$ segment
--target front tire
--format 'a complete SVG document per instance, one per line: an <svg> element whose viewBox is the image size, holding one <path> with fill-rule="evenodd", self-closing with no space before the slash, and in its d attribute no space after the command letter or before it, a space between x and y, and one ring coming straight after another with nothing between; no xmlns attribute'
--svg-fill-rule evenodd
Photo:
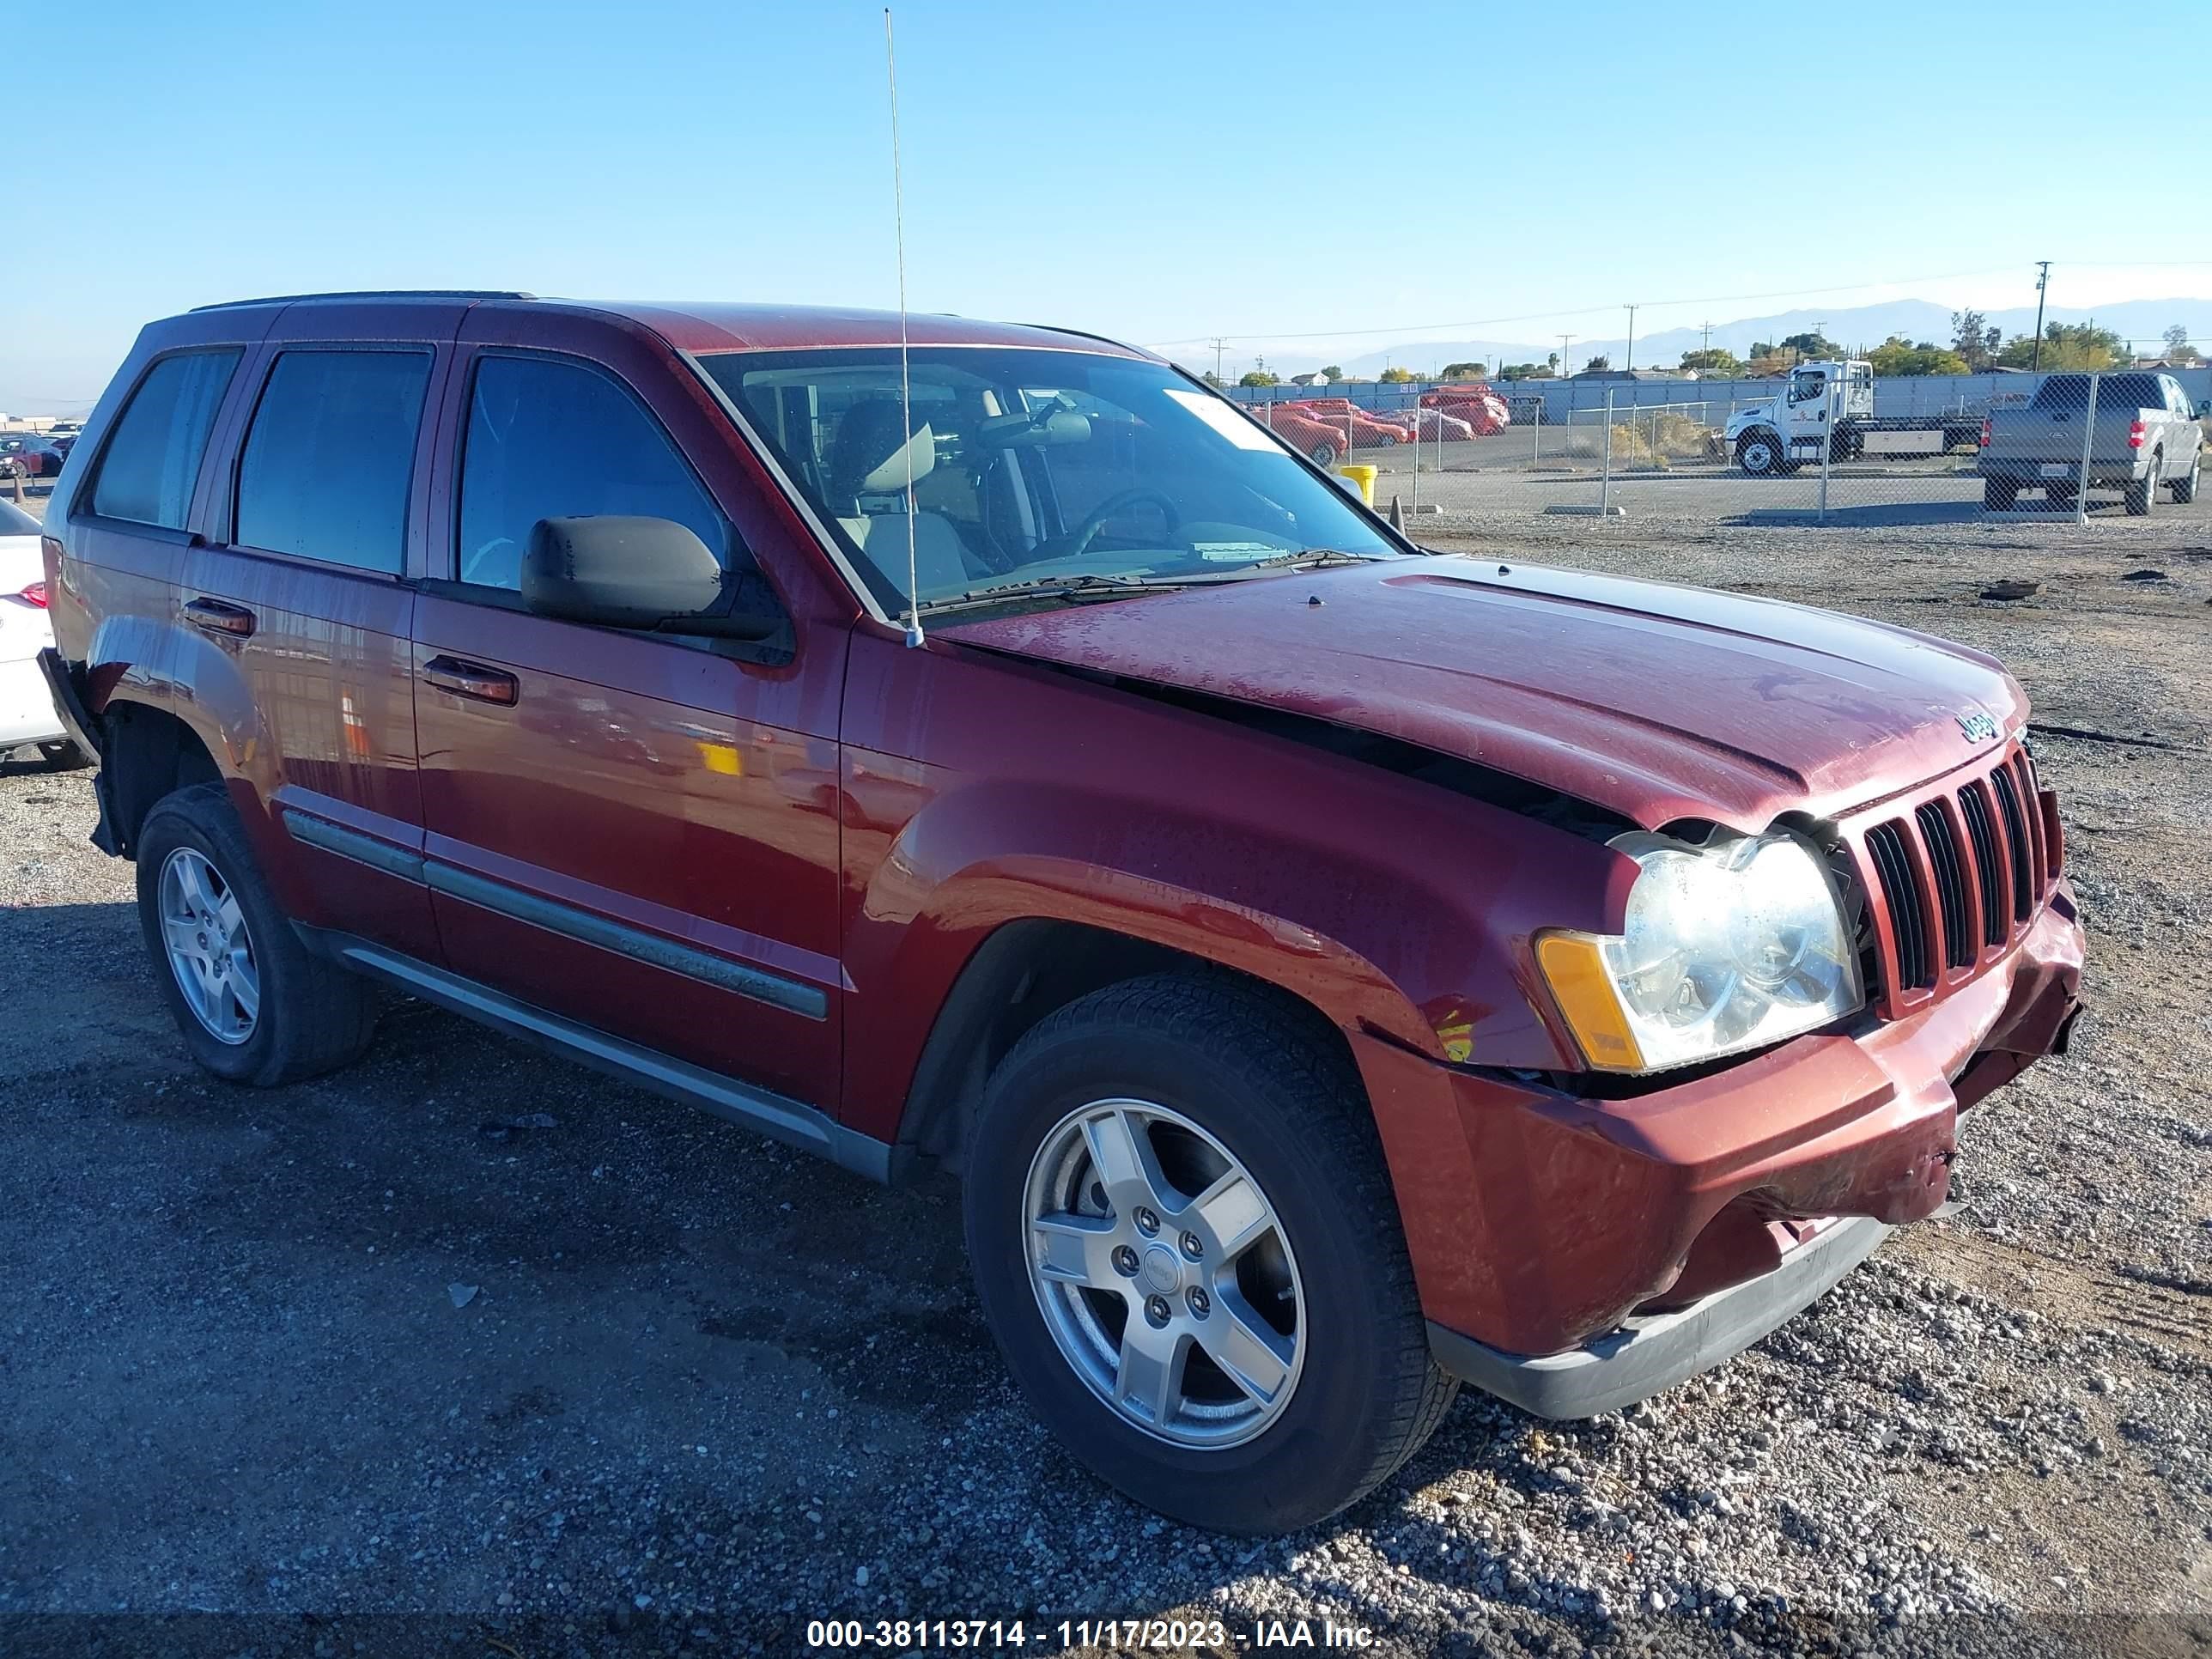
<svg viewBox="0 0 2212 1659"><path fill-rule="evenodd" d="M57 771L79 770L89 763L89 757L74 740L64 739L58 741L40 743L38 747L43 761L50 769Z"/></svg>
<svg viewBox="0 0 2212 1659"><path fill-rule="evenodd" d="M373 1035L376 1000L368 983L307 951L267 887L222 783L211 781L175 792L155 805L141 830L136 851L138 904L143 935L165 997L195 1061L226 1081L273 1087L337 1069L360 1056Z"/></svg>
<svg viewBox="0 0 2212 1659"><path fill-rule="evenodd" d="M1138 1502L1190 1524L1239 1534L1276 1534L1310 1524L1354 1502L1386 1478L1432 1433L1458 1387L1433 1361L1381 1148L1357 1076L1342 1055L1266 995L1225 979L1165 975L1113 985L1060 1010L1024 1036L993 1073L974 1130L963 1194L967 1238L981 1305L1012 1372L1040 1416L1076 1457Z"/></svg>
<svg viewBox="0 0 2212 1659"><path fill-rule="evenodd" d="M1334 465L1340 453L1333 444L1324 441L1315 445L1309 452L1310 459L1317 465L1326 468Z"/></svg>
<svg viewBox="0 0 2212 1659"><path fill-rule="evenodd" d="M2185 505L2193 501L2197 491L2202 465L2202 451L2191 459L2190 470L2181 477L2170 482L2169 489L2171 499L2175 505Z"/></svg>
<svg viewBox="0 0 2212 1659"><path fill-rule="evenodd" d="M1776 476L1784 470L1784 463L1779 441L1770 433L1754 430L1740 437L1736 447L1736 460L1740 468L1748 475L1758 477Z"/></svg>

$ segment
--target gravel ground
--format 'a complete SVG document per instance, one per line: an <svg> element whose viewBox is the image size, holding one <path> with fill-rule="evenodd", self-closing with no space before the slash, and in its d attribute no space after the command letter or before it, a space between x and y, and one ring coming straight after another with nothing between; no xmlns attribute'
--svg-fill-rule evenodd
<svg viewBox="0 0 2212 1659"><path fill-rule="evenodd" d="M0 766L0 976L28 1004L0 1061L1 1651L581 1653L802 1650L811 1617L1013 1619L1056 1650L1060 1618L1218 1617L1237 1650L1276 1620L1335 1619L1393 1653L2212 1653L2212 907L2204 872L2212 804L2212 537L2191 522L1869 532L1459 516L1423 520L1425 538L1492 558L1576 563L1818 602L1964 640L2005 656L2037 702L2040 762L2064 801L2071 862L2091 931L2090 1014L2069 1058L2045 1062L1968 1119L1952 1212L1901 1235L1825 1301L1735 1363L1626 1413L1559 1428L1468 1395L1418 1459L1358 1510L1297 1537L1255 1545L1165 1523L1102 1489L1054 1449L1008 1385L969 1292L952 1194L880 1191L713 1120L617 1087L417 1005L394 1003L371 1057L347 1074L269 1094L231 1091L192 1071L156 999L131 906L131 872L84 845L94 812L85 777ZM2025 601L1979 598L2001 576L2041 584Z"/></svg>

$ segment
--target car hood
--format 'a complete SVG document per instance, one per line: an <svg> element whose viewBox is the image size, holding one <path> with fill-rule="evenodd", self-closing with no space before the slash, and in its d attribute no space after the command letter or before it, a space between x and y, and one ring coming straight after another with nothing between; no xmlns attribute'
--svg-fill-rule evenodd
<svg viewBox="0 0 2212 1659"><path fill-rule="evenodd" d="M1431 555L972 621L949 619L933 631L967 645L1312 716L1473 762L1601 805L1648 828L1695 817L1756 832L1784 811L1830 816L1921 782L1994 747L2026 721L2026 696L1994 659L1919 634L1776 601L1552 568Z"/></svg>

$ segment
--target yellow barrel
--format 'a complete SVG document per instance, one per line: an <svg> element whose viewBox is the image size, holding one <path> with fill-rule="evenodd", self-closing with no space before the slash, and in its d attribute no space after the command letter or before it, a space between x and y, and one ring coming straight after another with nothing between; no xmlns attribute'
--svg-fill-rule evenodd
<svg viewBox="0 0 2212 1659"><path fill-rule="evenodd" d="M1356 464L1343 465L1337 469L1340 475L1354 481L1358 486L1363 501L1371 508L1375 503L1375 486L1380 470L1374 465Z"/></svg>

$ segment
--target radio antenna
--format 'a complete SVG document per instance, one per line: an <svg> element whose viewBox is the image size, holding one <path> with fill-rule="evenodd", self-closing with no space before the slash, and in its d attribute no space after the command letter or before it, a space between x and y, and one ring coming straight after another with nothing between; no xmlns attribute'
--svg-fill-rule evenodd
<svg viewBox="0 0 2212 1659"><path fill-rule="evenodd" d="M905 640L908 648L922 647L926 641L919 615L915 511L914 491L914 434L908 351L908 325L903 254L902 194L892 16L890 6L884 9L894 176L895 236L900 330L901 392L907 478L905 507L908 583Z"/></svg>

